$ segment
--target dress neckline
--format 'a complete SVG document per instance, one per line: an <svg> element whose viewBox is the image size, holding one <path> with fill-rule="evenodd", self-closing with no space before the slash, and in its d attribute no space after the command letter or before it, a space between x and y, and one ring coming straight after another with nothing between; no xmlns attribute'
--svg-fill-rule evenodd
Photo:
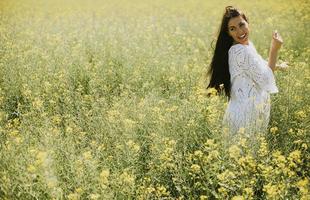
<svg viewBox="0 0 310 200"><path fill-rule="evenodd" d="M248 47L252 45L252 43L249 39L248 44L244 44L238 43L233 44L232 46L238 45L238 44Z"/></svg>

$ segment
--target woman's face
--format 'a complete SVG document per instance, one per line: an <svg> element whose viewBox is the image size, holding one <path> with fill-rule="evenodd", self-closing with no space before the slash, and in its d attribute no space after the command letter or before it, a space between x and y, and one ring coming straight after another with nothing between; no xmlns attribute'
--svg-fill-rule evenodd
<svg viewBox="0 0 310 200"><path fill-rule="evenodd" d="M249 29L249 27L247 21L240 15L236 17L230 19L228 23L228 33L233 39L235 43L239 43L241 44L248 45Z"/></svg>

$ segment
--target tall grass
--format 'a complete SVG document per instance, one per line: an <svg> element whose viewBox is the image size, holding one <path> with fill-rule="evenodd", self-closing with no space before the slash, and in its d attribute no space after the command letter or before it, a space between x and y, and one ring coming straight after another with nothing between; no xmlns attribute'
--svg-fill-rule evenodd
<svg viewBox="0 0 310 200"><path fill-rule="evenodd" d="M55 1L14 0L0 2L0 186L0 199L309 199L309 90L310 86L309 55L310 6L308 1L222 1L216 3L212 1L144 1L136 0L98 1L83 1L77 0ZM267 133L257 134L258 144L253 147L246 133L234 144L228 147L223 143L221 121L228 100L206 89L205 75L212 55L212 42L215 38L223 10L226 5L234 5L242 9L249 18L251 29L251 39L261 55L267 59L272 30L277 29L284 38L284 44L278 59L289 62L289 70L275 74L280 92L272 96L272 105L270 126Z"/></svg>

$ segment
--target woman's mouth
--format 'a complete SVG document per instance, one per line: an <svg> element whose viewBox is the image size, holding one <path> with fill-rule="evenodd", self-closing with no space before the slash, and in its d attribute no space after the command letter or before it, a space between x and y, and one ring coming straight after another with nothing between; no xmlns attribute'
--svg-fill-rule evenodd
<svg viewBox="0 0 310 200"><path fill-rule="evenodd" d="M242 40L246 38L247 34L246 33L238 37L238 39Z"/></svg>

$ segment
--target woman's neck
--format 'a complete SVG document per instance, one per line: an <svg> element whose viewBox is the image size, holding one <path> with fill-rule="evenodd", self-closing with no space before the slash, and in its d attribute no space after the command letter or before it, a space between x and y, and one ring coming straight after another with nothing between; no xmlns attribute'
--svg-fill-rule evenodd
<svg viewBox="0 0 310 200"><path fill-rule="evenodd" d="M248 40L246 44L242 44L234 41L233 44L234 45L239 44L249 46L250 44L250 40Z"/></svg>

